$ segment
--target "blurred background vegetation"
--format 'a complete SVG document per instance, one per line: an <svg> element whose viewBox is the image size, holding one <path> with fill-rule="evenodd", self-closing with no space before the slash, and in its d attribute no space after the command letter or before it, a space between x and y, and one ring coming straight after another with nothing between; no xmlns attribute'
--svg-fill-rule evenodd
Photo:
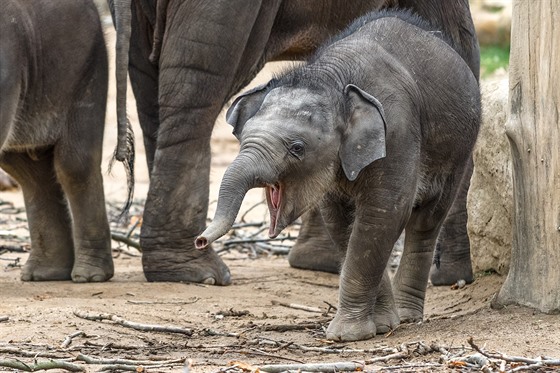
<svg viewBox="0 0 560 373"><path fill-rule="evenodd" d="M512 5L510 0L470 0L471 10L480 45L481 59L481 78L487 78L506 75L509 64L511 21Z"/></svg>

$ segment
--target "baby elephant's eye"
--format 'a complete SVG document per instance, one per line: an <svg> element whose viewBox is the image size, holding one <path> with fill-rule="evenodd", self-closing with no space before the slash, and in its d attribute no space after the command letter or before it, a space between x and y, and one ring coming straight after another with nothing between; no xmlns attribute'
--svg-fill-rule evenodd
<svg viewBox="0 0 560 373"><path fill-rule="evenodd" d="M301 159L303 157L305 149L304 143L301 141L296 141L291 144L289 149L290 153L299 159Z"/></svg>

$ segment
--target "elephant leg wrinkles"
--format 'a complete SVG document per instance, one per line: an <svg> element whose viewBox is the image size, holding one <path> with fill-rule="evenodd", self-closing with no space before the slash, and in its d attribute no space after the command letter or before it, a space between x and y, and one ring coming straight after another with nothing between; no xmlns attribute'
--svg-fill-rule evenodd
<svg viewBox="0 0 560 373"><path fill-rule="evenodd" d="M158 81L159 124L148 196L146 203L141 234L144 273L149 281L183 281L227 285L231 280L228 268L213 250L198 251L194 247L194 238L205 227L208 207L210 156L210 138L214 123L222 107L227 100L240 66L247 64L257 66L253 61L245 61L244 47L250 38L250 32L260 9L245 4L244 16L231 19L225 15L217 15L216 19L209 19L210 15L205 14L207 23L201 24L199 14L192 12L186 13L181 4L171 3L169 7L179 7L167 11L174 16L167 20L167 29L189 25L183 32L168 32L165 36L160 57ZM216 26L210 35L208 22ZM225 57L229 60L228 64L221 63ZM258 61L261 55L250 56ZM238 30L240 33L231 33L231 29Z"/></svg>
<svg viewBox="0 0 560 373"><path fill-rule="evenodd" d="M138 22L132 22L129 56L129 70L131 86L136 99L138 116L139 122L142 129L146 158L149 172L151 175L155 154L158 128L159 124L158 85L158 66L150 62L148 58L151 50L152 41L150 37L152 31L148 20L142 17L142 10L139 4L135 3L132 7L132 17Z"/></svg>
<svg viewBox="0 0 560 373"><path fill-rule="evenodd" d="M406 216L401 216L393 213L393 207L406 202L402 197L399 203L397 198L388 202L389 198L378 204L372 203L369 208L364 208L364 203L356 202L357 209L341 274L339 301L339 306L336 316L331 322L327 330L327 338L335 340L358 340L372 338L378 332L385 332L395 327L398 323L397 311L393 298L386 266L389 259L392 247L402 231L402 222L406 221ZM397 209L406 215L407 208Z"/></svg>
<svg viewBox="0 0 560 373"><path fill-rule="evenodd" d="M111 239L105 204L101 171L101 152L83 152L88 146L95 149L101 149L103 136L101 130L87 137L79 136L88 128L94 128L95 123L102 123L104 114L94 109L80 108L78 114L69 116L81 119L69 125L69 135L70 141L66 139L55 146L54 159L54 166L58 180L62 187L68 200L72 213L74 245L74 262L71 279L75 282L102 282L110 279L114 273L114 267L111 252Z"/></svg>
<svg viewBox="0 0 560 373"><path fill-rule="evenodd" d="M460 185L461 179L461 173L456 173L448 176L443 184L443 189L426 201L420 201L418 206L414 208L406 226L405 245L402 257L396 274L393 280L394 294L401 322L416 321L422 320L423 314L425 294L435 247L438 235Z"/></svg>
<svg viewBox="0 0 560 373"><path fill-rule="evenodd" d="M30 255L21 272L21 280L29 281L70 280L74 259L74 254L70 216L62 188L56 180L53 162L53 153L52 148L37 154L37 159L33 159L26 153L14 153L8 152L3 154L0 162L2 167L12 175L22 187L30 231L32 248Z"/></svg>

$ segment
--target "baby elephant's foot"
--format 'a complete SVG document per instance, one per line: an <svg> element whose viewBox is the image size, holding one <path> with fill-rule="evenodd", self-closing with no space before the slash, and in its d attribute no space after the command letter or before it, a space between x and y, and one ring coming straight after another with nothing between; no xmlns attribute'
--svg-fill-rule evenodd
<svg viewBox="0 0 560 373"><path fill-rule="evenodd" d="M395 329L399 325L400 321L398 312L395 308L385 309L378 309L381 307L376 307L375 310L374 321L377 329L376 330L377 334L387 333Z"/></svg>
<svg viewBox="0 0 560 373"><path fill-rule="evenodd" d="M327 339L338 341L353 341L370 339L374 337L376 333L376 325L373 319L373 316L369 316L362 318L355 318L341 317L338 313L332 321L327 329L326 335Z"/></svg>
<svg viewBox="0 0 560 373"><path fill-rule="evenodd" d="M81 255L76 258L72 272L72 281L79 283L90 282L101 282L106 281L113 277L114 271L113 261L110 254L110 250L106 250L106 253L99 254L99 256L87 255Z"/></svg>
<svg viewBox="0 0 560 373"><path fill-rule="evenodd" d="M44 258L36 258L30 257L22 269L20 277L22 281L54 281L69 280L71 279L72 265L73 260L68 261L62 260L54 262Z"/></svg>

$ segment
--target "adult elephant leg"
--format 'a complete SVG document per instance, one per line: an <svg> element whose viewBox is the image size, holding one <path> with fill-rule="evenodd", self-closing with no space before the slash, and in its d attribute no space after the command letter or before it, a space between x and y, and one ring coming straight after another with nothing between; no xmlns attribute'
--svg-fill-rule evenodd
<svg viewBox="0 0 560 373"><path fill-rule="evenodd" d="M204 230L207 212L210 161L209 136L204 139L197 139L156 150L149 191L145 209L141 235L141 243L143 250L142 262L145 275L148 281L173 281L202 282L210 284L225 285L230 283L229 269L212 249L196 250L193 245L196 235Z"/></svg>
<svg viewBox="0 0 560 373"><path fill-rule="evenodd" d="M61 187L56 178L53 163L53 150L49 149L36 155L36 159L32 159L27 153L13 153L9 152L2 155L0 165L15 178L22 187L30 232L32 249L29 258L22 269L21 276L22 281L39 281L70 280L74 261L74 252L71 226L72 222L65 197Z"/></svg>
<svg viewBox="0 0 560 373"><path fill-rule="evenodd" d="M296 268L334 273L339 273L344 257L344 253L337 249L329 236L328 231L323 221L319 208L315 208L308 212L302 216L302 225L297 240L289 252L288 259L290 266Z"/></svg>
<svg viewBox="0 0 560 373"><path fill-rule="evenodd" d="M430 279L433 285L440 286L453 284L462 279L471 284L474 280L472 268L470 250L470 243L467 230L467 221L468 217L466 204L468 191L473 170L473 163L471 158L463 176L462 183L454 202L441 230L439 235L433 262L431 270Z"/></svg>
<svg viewBox="0 0 560 373"><path fill-rule="evenodd" d="M212 248L202 251L195 249L193 240L206 226L209 185L210 155L210 137L215 120L229 95L252 29L260 9L253 3L231 1L197 9L187 9L187 3L169 2L167 25L159 63L159 114L160 124L141 234L144 273L149 281L184 281L226 285L231 282L229 270ZM218 10L219 5L228 8L215 13L209 10Z"/></svg>
<svg viewBox="0 0 560 373"><path fill-rule="evenodd" d="M152 171L156 147L157 133L159 126L158 85L158 66L149 61L149 57L152 47L152 42L151 37L153 31L148 20L144 15L138 2L135 2L132 7L132 16L131 33L129 55L129 72L131 84L136 100L138 116L143 135L144 145L149 173Z"/></svg>

